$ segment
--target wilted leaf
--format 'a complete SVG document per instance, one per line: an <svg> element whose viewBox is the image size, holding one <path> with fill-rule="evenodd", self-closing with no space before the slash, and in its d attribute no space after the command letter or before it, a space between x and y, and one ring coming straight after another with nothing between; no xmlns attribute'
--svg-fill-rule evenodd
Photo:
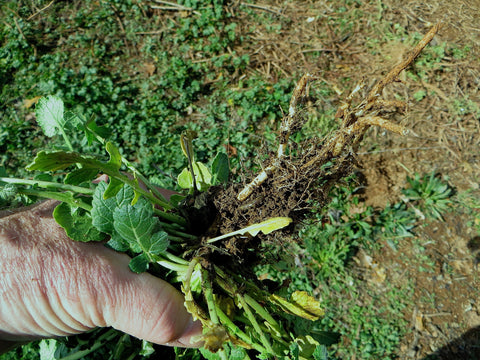
<svg viewBox="0 0 480 360"><path fill-rule="evenodd" d="M210 243L226 238L236 235L240 235L249 234L252 236L256 236L260 231L264 234L268 234L272 232L283 228L289 225L292 221L292 219L287 217L274 217L276 218L271 218L264 221L227 234L217 237L208 240L207 242Z"/></svg>
<svg viewBox="0 0 480 360"><path fill-rule="evenodd" d="M280 306L283 310L287 312L301 317L313 321L317 320L324 315L324 311L321 307L320 302L306 292L304 291L297 291L292 294L290 302L275 294L270 295L270 300Z"/></svg>
<svg viewBox="0 0 480 360"><path fill-rule="evenodd" d="M29 99L25 99L23 102L23 106L25 109L29 109L31 107L35 104L37 104L38 100L42 98L42 96L36 96L34 97Z"/></svg>

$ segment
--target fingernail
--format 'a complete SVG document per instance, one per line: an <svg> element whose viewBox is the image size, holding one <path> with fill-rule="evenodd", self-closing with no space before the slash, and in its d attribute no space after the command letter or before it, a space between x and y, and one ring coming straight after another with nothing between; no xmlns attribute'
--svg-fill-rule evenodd
<svg viewBox="0 0 480 360"><path fill-rule="evenodd" d="M184 331L181 337L174 342L182 345L177 345L175 346L194 347L201 347L203 343L200 341L196 341L195 337L197 337L202 334L202 329L203 331L202 325L200 321L195 321L191 318Z"/></svg>

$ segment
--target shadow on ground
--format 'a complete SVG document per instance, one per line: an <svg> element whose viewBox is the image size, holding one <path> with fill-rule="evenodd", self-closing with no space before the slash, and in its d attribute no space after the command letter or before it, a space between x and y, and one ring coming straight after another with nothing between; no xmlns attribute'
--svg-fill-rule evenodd
<svg viewBox="0 0 480 360"><path fill-rule="evenodd" d="M455 339L435 352L423 358L422 360L476 360L480 359L480 326L478 326L469 330L460 337Z"/></svg>

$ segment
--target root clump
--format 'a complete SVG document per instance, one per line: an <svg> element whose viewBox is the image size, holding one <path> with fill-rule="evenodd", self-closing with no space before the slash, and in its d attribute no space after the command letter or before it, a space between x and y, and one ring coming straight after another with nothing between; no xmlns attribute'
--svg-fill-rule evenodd
<svg viewBox="0 0 480 360"><path fill-rule="evenodd" d="M397 100L392 101L381 99L381 95L386 85L398 81L398 75L411 64L438 31L441 25L435 25L404 60L396 66L379 81L357 105L353 105L353 101L365 84L358 85L338 110L335 117L341 122L340 128L322 140L315 138L304 142L296 149L300 156L287 155L289 135L295 131L300 131L305 121L298 109L306 95L309 83L316 80L316 76L307 73L300 79L293 93L288 112L283 119L280 129L278 150L263 166L263 170L248 184L243 187L239 184L234 184L225 189L218 189L212 192L213 200L217 213L215 231L222 234L234 231L254 223L258 223L270 217L289 217L293 219L293 224L300 222L309 206L309 200L314 199L320 208L328 203L328 195L332 187L351 172L357 162L355 153L368 128L375 126L403 135L409 133L406 128L383 117L398 113L403 114L407 107L405 103ZM224 241L223 245L215 244L237 259L245 259L245 249L249 239L234 237Z"/></svg>

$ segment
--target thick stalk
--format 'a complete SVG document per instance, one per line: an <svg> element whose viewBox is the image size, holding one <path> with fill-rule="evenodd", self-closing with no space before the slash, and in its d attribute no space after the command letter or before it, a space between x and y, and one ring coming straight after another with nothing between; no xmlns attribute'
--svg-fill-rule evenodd
<svg viewBox="0 0 480 360"><path fill-rule="evenodd" d="M231 333L261 353L263 353L267 350L259 344L252 343L251 338L237 326L233 322L223 311L220 306L216 305L216 311L220 321L222 325L226 327Z"/></svg>
<svg viewBox="0 0 480 360"><path fill-rule="evenodd" d="M14 178L4 177L0 177L0 182L3 182L12 184L25 185L37 186L42 188L63 190L88 195L93 195L94 191L93 189L77 186L59 183L46 181L33 180Z"/></svg>
<svg viewBox="0 0 480 360"><path fill-rule="evenodd" d="M237 293L237 298L243 309L248 319L257 333L260 337L260 339L263 345L267 350L270 354L274 355L275 353L270 343L265 334L262 330L256 319L249 306L242 295L238 294Z"/></svg>
<svg viewBox="0 0 480 360"><path fill-rule="evenodd" d="M210 283L209 275L207 270L202 268L201 270L202 278L202 286L209 313L210 319L214 324L219 325L220 323L217 315L214 296L211 281Z"/></svg>
<svg viewBox="0 0 480 360"><path fill-rule="evenodd" d="M64 202L74 206L82 208L87 211L92 211L92 206L77 198L70 197L67 195L68 193L53 192L37 190L27 189L23 189L18 192L26 195L31 195L44 198L56 200Z"/></svg>
<svg viewBox="0 0 480 360"><path fill-rule="evenodd" d="M274 330L281 334L282 330L280 326L266 310L265 308L260 305L257 301L247 294L244 294L243 296L247 304L254 309L257 314L258 314L266 321L271 325Z"/></svg>
<svg viewBox="0 0 480 360"><path fill-rule="evenodd" d="M178 224L184 227L187 226L187 222L183 217L171 213L167 213L163 211L156 208L154 208L154 213L158 216L165 220ZM155 198L154 196L151 197Z"/></svg>

